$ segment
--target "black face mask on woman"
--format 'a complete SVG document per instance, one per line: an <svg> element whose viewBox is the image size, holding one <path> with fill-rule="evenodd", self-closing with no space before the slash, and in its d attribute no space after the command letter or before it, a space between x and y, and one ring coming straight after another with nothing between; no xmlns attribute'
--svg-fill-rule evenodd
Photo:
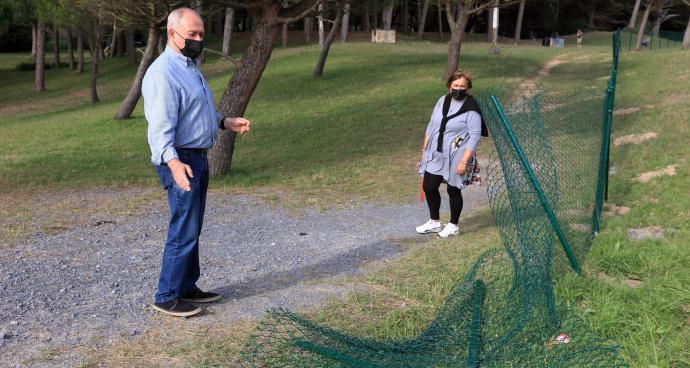
<svg viewBox="0 0 690 368"><path fill-rule="evenodd" d="M465 89L452 89L451 91L451 95L454 99L459 100L461 100L465 98L467 94L467 90Z"/></svg>
<svg viewBox="0 0 690 368"><path fill-rule="evenodd" d="M185 45L180 51L183 55L187 57L192 59L196 59L200 55L203 50L205 42L191 39L187 39L183 37L175 31L178 35L185 40Z"/></svg>

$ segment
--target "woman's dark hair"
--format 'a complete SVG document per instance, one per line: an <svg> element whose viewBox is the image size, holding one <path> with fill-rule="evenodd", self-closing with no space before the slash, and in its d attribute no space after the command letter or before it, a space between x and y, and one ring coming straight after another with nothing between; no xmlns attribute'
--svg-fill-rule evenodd
<svg viewBox="0 0 690 368"><path fill-rule="evenodd" d="M463 78L468 82L468 89L472 89L472 79L471 75L467 72L465 71L460 70L456 71L450 75L447 81L447 87L450 88L451 84L456 80Z"/></svg>

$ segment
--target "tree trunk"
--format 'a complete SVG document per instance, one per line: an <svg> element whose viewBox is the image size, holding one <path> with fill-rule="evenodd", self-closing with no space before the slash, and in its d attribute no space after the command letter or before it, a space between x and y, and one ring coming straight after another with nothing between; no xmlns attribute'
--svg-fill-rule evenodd
<svg viewBox="0 0 690 368"><path fill-rule="evenodd" d="M288 43L288 23L284 22L281 26L282 32L282 47L287 47Z"/></svg>
<svg viewBox="0 0 690 368"><path fill-rule="evenodd" d="M83 34L81 30L77 30L77 72L81 74L84 70L84 55L83 38Z"/></svg>
<svg viewBox="0 0 690 368"><path fill-rule="evenodd" d="M117 49L117 32L119 32L117 29L117 21L113 19L113 33L111 38L110 39L110 57L114 57L115 56L115 52Z"/></svg>
<svg viewBox="0 0 690 368"><path fill-rule="evenodd" d="M636 0L635 3L633 11L629 22L627 28L630 29L634 29L635 27L639 9L641 2L641 0Z"/></svg>
<svg viewBox="0 0 690 368"><path fill-rule="evenodd" d="M442 9L441 0L438 0L437 2L438 16L438 21L439 37L442 41L443 37L443 28Z"/></svg>
<svg viewBox="0 0 690 368"><path fill-rule="evenodd" d="M163 37L158 36L156 40L157 40L157 50L158 54L162 54L164 51L167 44L167 40ZM201 55L199 55L199 61L201 61ZM148 46L148 41L147 44Z"/></svg>
<svg viewBox="0 0 690 368"><path fill-rule="evenodd" d="M589 3L587 14L588 22L588 28L591 29L595 29L595 25L594 21L596 13L596 9L593 1Z"/></svg>
<svg viewBox="0 0 690 368"><path fill-rule="evenodd" d="M415 32L419 33L419 26L422 10L422 2L425 0L416 0L417 16L417 31ZM416 36L419 37L419 35Z"/></svg>
<svg viewBox="0 0 690 368"><path fill-rule="evenodd" d="M117 38L116 53L115 56L120 57L124 57L126 48L125 44L126 40L125 31L121 30L118 35Z"/></svg>
<svg viewBox="0 0 690 368"><path fill-rule="evenodd" d="M664 20L662 16L660 16L655 19L655 20L652 33L653 33L653 36L658 37L660 30L661 24L662 24Z"/></svg>
<svg viewBox="0 0 690 368"><path fill-rule="evenodd" d="M391 30L392 24L392 19L394 8L394 2L390 1L389 2L387 6L383 9L382 18L384 25L384 29L387 30Z"/></svg>
<svg viewBox="0 0 690 368"><path fill-rule="evenodd" d="M141 95L141 87L144 76L148 68L155 59L157 46L161 37L161 31L154 25L149 27L147 46L145 50L144 55L141 60L136 74L129 91L114 118L119 120L130 118L132 113L136 106Z"/></svg>
<svg viewBox="0 0 690 368"><path fill-rule="evenodd" d="M220 100L218 110L223 116L231 116L236 117L243 116L249 103L251 97L271 56L274 38L277 31L277 21L279 4L276 2L266 8L248 9L253 19L253 32L250 38L249 45L243 55L238 66ZM218 133L217 141L211 150L209 156L209 169L212 176L225 175L230 170L236 134L228 130L223 130Z"/></svg>
<svg viewBox="0 0 690 368"><path fill-rule="evenodd" d="M487 10L487 29L486 27L487 42L491 43L492 41L492 30L493 16L493 12L491 7L488 7Z"/></svg>
<svg viewBox="0 0 690 368"><path fill-rule="evenodd" d="M423 0L423 6L422 4L421 9L421 10L418 15L418 25L417 36L420 40L421 39L423 38L428 10L430 4L430 0ZM418 1L422 1L422 0L418 0Z"/></svg>
<svg viewBox="0 0 690 368"><path fill-rule="evenodd" d="M42 21L38 21L36 29L36 41L35 74L35 91L46 91L45 82L45 23Z"/></svg>
<svg viewBox="0 0 690 368"><path fill-rule="evenodd" d="M37 23L33 21L32 26L32 51L31 53L32 59L35 63L36 61L37 47L37 32L38 34L37 27Z"/></svg>
<svg viewBox="0 0 690 368"><path fill-rule="evenodd" d="M203 14L204 9L203 8L203 0L195 0L193 9L199 14ZM205 59L205 52L202 50L201 54L199 55L197 59L199 64L203 63ZM159 47L159 53L163 52L165 47L165 43L167 43L167 39L161 41L164 41L162 51Z"/></svg>
<svg viewBox="0 0 690 368"><path fill-rule="evenodd" d="M112 37L111 48L110 54L113 58L118 56L122 53L120 45L123 43L121 41L123 37L121 30L117 30L117 33Z"/></svg>
<svg viewBox="0 0 690 368"><path fill-rule="evenodd" d="M98 69L98 65L99 63L98 58L92 58L92 62L91 81L90 86L91 94L91 102L95 104L96 103L100 102L97 92L97 83Z"/></svg>
<svg viewBox="0 0 690 368"><path fill-rule="evenodd" d="M365 0L363 16L362 18L364 31L368 36L371 32L370 13L370 0Z"/></svg>
<svg viewBox="0 0 690 368"><path fill-rule="evenodd" d="M53 64L56 69L60 69L60 58L59 29L57 26L53 26L53 54L54 58L53 60Z"/></svg>
<svg viewBox="0 0 690 368"><path fill-rule="evenodd" d="M343 10L341 6L336 1L337 14L333 24L323 45L320 54L317 64L314 71L314 76L319 77L322 75L326 60L332 43L335 37L337 31L343 18Z"/></svg>
<svg viewBox="0 0 690 368"><path fill-rule="evenodd" d="M554 16L555 20L555 24L559 24L560 12L560 0L556 0L555 3L555 14Z"/></svg>
<svg viewBox="0 0 690 368"><path fill-rule="evenodd" d="M99 101L97 90L97 83L98 71L99 59L98 55L100 54L100 43L98 42L99 38L99 32L95 31L93 35L91 36L89 41L91 46L92 51L92 60L91 81L90 85L91 95L91 103L98 103Z"/></svg>
<svg viewBox="0 0 690 368"><path fill-rule="evenodd" d="M311 36L313 25L313 17L305 17L304 20L304 37L305 43L310 43L311 41Z"/></svg>
<svg viewBox="0 0 690 368"><path fill-rule="evenodd" d="M318 14L319 12L318 25L319 45L322 46L324 42L324 33L325 35L323 16L324 18L323 9L323 2L321 2L318 6Z"/></svg>
<svg viewBox="0 0 690 368"><path fill-rule="evenodd" d="M134 65L136 62L137 55L136 54L135 40L134 35L134 31L130 30L127 30L125 34L126 42L126 50L128 58L128 65Z"/></svg>
<svg viewBox="0 0 690 368"><path fill-rule="evenodd" d="M526 0L520 0L519 8L514 37L514 43L516 46L519 42L521 37L521 31L523 19Z"/></svg>
<svg viewBox="0 0 690 368"><path fill-rule="evenodd" d="M67 55L68 68L72 71L75 67L74 53L73 46L73 35L72 28L71 26L67 28L67 44L68 48Z"/></svg>
<svg viewBox="0 0 690 368"><path fill-rule="evenodd" d="M647 5L645 9L639 31L638 32L636 46L634 50L636 51L640 51L641 49L642 41L644 34L644 30L651 11L651 6Z"/></svg>
<svg viewBox="0 0 690 368"><path fill-rule="evenodd" d="M687 50L690 45L690 16L688 19L688 24L685 28L685 33L683 36L683 50Z"/></svg>
<svg viewBox="0 0 690 368"><path fill-rule="evenodd" d="M98 58L92 58L91 84L91 102L94 103L98 103L99 101L97 90L98 63L99 64Z"/></svg>
<svg viewBox="0 0 690 368"><path fill-rule="evenodd" d="M448 57L444 80L447 80L450 75L458 69L458 65L464 32L467 19L464 9L460 3L456 5L461 8L458 10L459 15L455 21L448 20L451 27L451 38L449 42L449 46ZM453 11L451 13L447 7L447 18L453 17Z"/></svg>
<svg viewBox="0 0 690 368"><path fill-rule="evenodd" d="M215 18L214 22L215 26L214 34L223 34L225 29L225 24L226 14L222 14L222 12L218 12L218 13Z"/></svg>
<svg viewBox="0 0 690 368"><path fill-rule="evenodd" d="M344 5L344 13L342 17L341 26L341 42L347 42L348 37L350 13L351 11L351 3L347 1Z"/></svg>
<svg viewBox="0 0 690 368"><path fill-rule="evenodd" d="M222 49L222 54L225 56L229 56L231 51L230 50L232 34L233 29L234 25L234 9L227 6L224 22L223 40Z"/></svg>
<svg viewBox="0 0 690 368"><path fill-rule="evenodd" d="M409 31L409 1L407 0L402 0L401 9L401 14L402 32L404 33L408 33Z"/></svg>

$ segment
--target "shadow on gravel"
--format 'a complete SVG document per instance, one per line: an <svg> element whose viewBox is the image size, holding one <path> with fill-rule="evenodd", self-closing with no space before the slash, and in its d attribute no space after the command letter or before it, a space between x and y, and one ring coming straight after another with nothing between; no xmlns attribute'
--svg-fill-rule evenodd
<svg viewBox="0 0 690 368"><path fill-rule="evenodd" d="M352 275L362 271L361 267L371 262L388 258L399 254L406 250L403 245L384 240L380 240L369 244L310 265L279 272L266 273L260 277L232 284L213 291L230 296L229 300L249 297L287 288L306 281L317 280L342 274ZM228 299L223 299L223 302L228 302Z"/></svg>

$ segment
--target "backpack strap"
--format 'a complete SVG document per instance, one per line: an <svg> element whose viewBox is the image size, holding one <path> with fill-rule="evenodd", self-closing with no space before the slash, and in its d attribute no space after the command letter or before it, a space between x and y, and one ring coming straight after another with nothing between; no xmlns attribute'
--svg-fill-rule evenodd
<svg viewBox="0 0 690 368"><path fill-rule="evenodd" d="M452 97L449 93L445 97L443 104L442 115L441 126L440 124L439 134L437 142L437 151L442 153L443 141L444 135L447 123L451 119L447 115L449 111L450 106Z"/></svg>
<svg viewBox="0 0 690 368"><path fill-rule="evenodd" d="M445 118L447 115L449 111L450 105L452 98L453 97L449 94L447 94L444 99L442 112L442 116Z"/></svg>
<svg viewBox="0 0 690 368"><path fill-rule="evenodd" d="M442 118L439 134L437 148L437 152L442 152L443 142L443 138L448 120L450 120L469 111L475 111L480 115L481 121L481 136L486 137L488 136L488 130L484 121L481 111L477 102L472 96L467 96L459 111L450 116L448 116L452 96L449 94L445 96L443 105Z"/></svg>

